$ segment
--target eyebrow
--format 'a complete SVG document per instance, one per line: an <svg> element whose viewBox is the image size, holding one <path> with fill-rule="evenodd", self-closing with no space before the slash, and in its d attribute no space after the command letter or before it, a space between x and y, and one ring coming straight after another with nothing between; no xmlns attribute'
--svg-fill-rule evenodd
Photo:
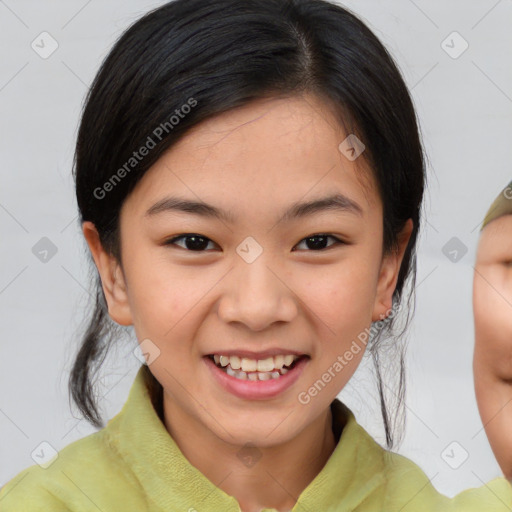
<svg viewBox="0 0 512 512"><path fill-rule="evenodd" d="M363 210L359 204L343 194L338 193L333 195L316 199L306 202L297 202L292 204L284 213L278 221L279 223L301 218L325 211L335 211L354 214L361 217L363 216ZM146 211L145 217L151 217L164 212L174 211L183 212L200 216L206 218L215 218L230 223L234 223L234 218L231 213L204 202L200 201L193 201L183 198L170 196L162 199L157 202Z"/></svg>

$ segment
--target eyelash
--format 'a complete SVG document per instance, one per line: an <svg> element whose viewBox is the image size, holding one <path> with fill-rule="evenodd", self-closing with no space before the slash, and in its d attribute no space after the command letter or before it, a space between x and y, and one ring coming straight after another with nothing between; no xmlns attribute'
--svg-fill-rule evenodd
<svg viewBox="0 0 512 512"><path fill-rule="evenodd" d="M324 233L317 233L304 238L297 245L309 239L320 238L330 238L335 240L335 243L328 246L324 248L315 250L310 250L307 252L321 252L326 250L334 246L339 245L347 245L347 243L335 236L330 234ZM213 241L206 237L202 235L195 233L188 233L174 237L164 242L164 245L168 246L173 245L177 245L176 242L177 240L195 237L199 238L213 242ZM185 250L189 252L207 252L204 250L200 250L196 251L190 250L185 247L181 247Z"/></svg>

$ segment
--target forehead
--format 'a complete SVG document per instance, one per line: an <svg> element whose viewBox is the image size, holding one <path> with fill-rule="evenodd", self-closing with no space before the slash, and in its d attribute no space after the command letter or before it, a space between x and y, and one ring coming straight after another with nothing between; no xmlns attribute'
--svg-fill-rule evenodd
<svg viewBox="0 0 512 512"><path fill-rule="evenodd" d="M508 256L512 255L512 214L507 214L493 220L488 223L482 231L478 244L477 259L478 263L492 262L493 258L504 256L506 252Z"/></svg>
<svg viewBox="0 0 512 512"><path fill-rule="evenodd" d="M352 161L338 148L347 136L334 114L325 103L313 96L293 96L295 97L259 99L241 107L213 117L192 128L155 163L138 184L133 203L140 208L159 198L166 192L180 192L204 201L219 203L219 199L231 207L236 201L240 207L268 206L329 193L341 192L355 200L366 210L380 203L373 177L362 156ZM238 200L244 196L243 204Z"/></svg>

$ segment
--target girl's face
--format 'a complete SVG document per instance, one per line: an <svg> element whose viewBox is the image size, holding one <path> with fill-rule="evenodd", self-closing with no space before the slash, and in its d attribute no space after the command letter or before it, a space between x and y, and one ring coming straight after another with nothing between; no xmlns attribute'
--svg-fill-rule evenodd
<svg viewBox="0 0 512 512"><path fill-rule="evenodd" d="M363 355L368 327L389 313L399 268L412 226L409 220L402 234L399 251L383 256L383 209L372 175L363 168L363 157L356 158L340 144L347 138L326 106L313 96L260 100L218 116L195 127L147 172L123 205L120 224L123 267L90 244L100 270L111 317L120 324L133 325L143 351L148 354L149 368L164 388L164 407L175 418L187 418L190 424L205 428L228 443L251 443L268 446L291 439L324 413L355 371ZM245 379L228 375L211 360L218 358L238 373L245 368ZM291 359L284 356L301 356L288 372L277 370Z"/></svg>
<svg viewBox="0 0 512 512"><path fill-rule="evenodd" d="M475 341L474 364L475 389L480 413L486 432L495 455L505 475L512 480L512 215L505 215L490 222L483 230L479 243L475 268L473 291L473 302L475 325Z"/></svg>

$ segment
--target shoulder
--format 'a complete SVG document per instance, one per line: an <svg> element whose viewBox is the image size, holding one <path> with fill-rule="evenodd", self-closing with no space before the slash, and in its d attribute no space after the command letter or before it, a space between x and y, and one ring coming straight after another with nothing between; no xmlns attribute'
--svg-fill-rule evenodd
<svg viewBox="0 0 512 512"><path fill-rule="evenodd" d="M496 478L478 487L467 489L451 498L440 493L433 485L433 477L429 478L419 466L411 460L401 455L383 450L382 459L386 480L387 494L386 498L391 510L396 505L402 507L403 512L413 511L418 512L424 510L430 512L434 506L445 512L451 511L456 512L479 512L484 511L489 512L511 510L512 506L512 485L504 478Z"/></svg>
<svg viewBox="0 0 512 512"><path fill-rule="evenodd" d="M70 444L60 450L55 458L43 465L35 464L22 471L0 489L0 511L5 512L34 512L45 510L75 512L87 510L121 510L125 512L143 512L148 510L148 496L140 482L140 474L147 474L149 481L153 480L154 441L162 431L168 436L153 408L146 385L143 365L136 375L124 406L102 429Z"/></svg>
<svg viewBox="0 0 512 512"><path fill-rule="evenodd" d="M4 512L24 511L31 512L52 510L53 512L90 510L146 510L142 499L134 492L138 487L138 482L130 469L116 449L108 427L76 441L63 448L52 461L44 465L35 464L20 472L0 489L0 509ZM116 507L112 508L115 499Z"/></svg>
<svg viewBox="0 0 512 512"><path fill-rule="evenodd" d="M497 478L478 487L465 490L452 498L446 496L437 491L431 480L416 463L404 456L387 450L377 443L355 419L353 413L341 402L334 406L345 415L346 423L343 435L347 434L345 448L351 450L348 444L358 446L353 457L354 466L350 471L363 482L374 481L374 489L365 498L357 510L399 510L403 512L431 512L436 509L445 512L501 512L512 509L512 485L504 478Z"/></svg>

